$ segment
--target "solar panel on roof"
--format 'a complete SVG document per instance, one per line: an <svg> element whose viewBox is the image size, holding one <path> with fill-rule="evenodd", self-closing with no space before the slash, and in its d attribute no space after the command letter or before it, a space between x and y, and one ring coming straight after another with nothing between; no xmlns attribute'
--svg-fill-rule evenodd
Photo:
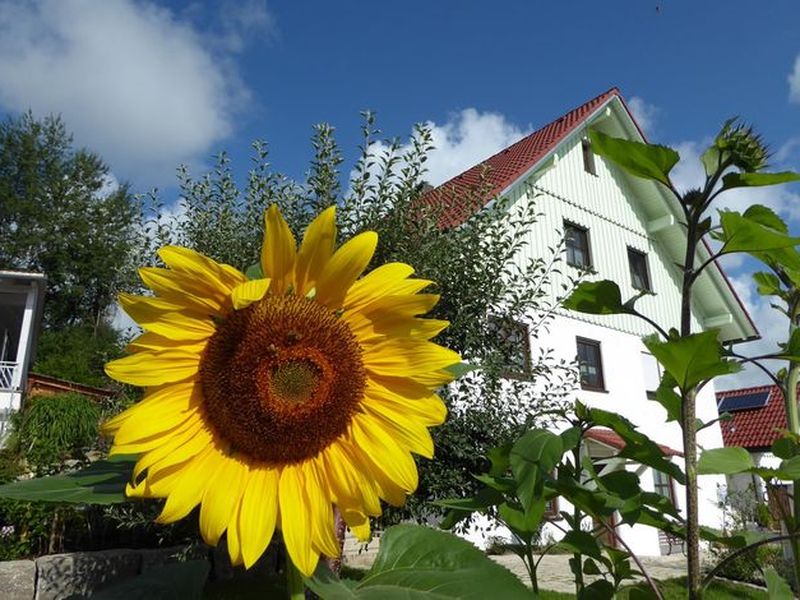
<svg viewBox="0 0 800 600"><path fill-rule="evenodd" d="M770 393L769 391L762 391L760 392L754 392L737 396L732 396L724 398L718 403L718 412L722 413L727 412L760 408L766 406Z"/></svg>

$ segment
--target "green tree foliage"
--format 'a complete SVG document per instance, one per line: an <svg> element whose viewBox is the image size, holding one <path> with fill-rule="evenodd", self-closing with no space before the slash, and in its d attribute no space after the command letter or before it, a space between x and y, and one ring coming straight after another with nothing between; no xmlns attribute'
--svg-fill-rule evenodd
<svg viewBox="0 0 800 600"><path fill-rule="evenodd" d="M73 146L72 139L60 117L50 116L38 121L30 112L0 123L0 268L43 272L48 279L44 324L51 329L81 323L95 323L102 320L116 293L123 284L124 271L120 269L126 262L133 243L137 212L127 185L113 186L109 168L97 154Z"/></svg>
<svg viewBox="0 0 800 600"><path fill-rule="evenodd" d="M91 386L104 387L110 382L103 370L105 363L122 355L121 334L107 323L102 323L96 327L89 325L74 325L59 329L44 330L38 340L36 360L32 369L35 372Z"/></svg>

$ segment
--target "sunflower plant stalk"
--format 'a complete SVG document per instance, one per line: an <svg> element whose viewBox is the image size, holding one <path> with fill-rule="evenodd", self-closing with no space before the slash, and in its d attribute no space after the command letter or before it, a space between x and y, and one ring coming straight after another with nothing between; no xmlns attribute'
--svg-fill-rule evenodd
<svg viewBox="0 0 800 600"><path fill-rule="evenodd" d="M184 518L199 504L199 529L207 544L216 545L225 534L232 564L251 567L265 551L276 529L280 530L289 559L302 577L312 576L321 555L337 557L341 550L335 534L334 507L360 541L370 539L370 517L381 514L381 500L400 506L417 485L417 471L412 453L432 458L433 445L428 428L443 423L447 409L434 391L454 378L447 368L460 362L458 354L429 341L449 324L445 321L420 318L436 304L438 296L423 292L433 282L412 277L413 267L399 262L385 264L364 275L378 242L375 232L360 233L336 249L335 207L324 210L309 225L299 246L275 205L266 211L264 240L259 266L249 271L253 278L184 247L166 246L158 253L166 268L141 268L140 277L153 296L121 295L121 306L145 331L128 346L129 356L107 363L106 372L116 380L146 388L142 401L105 423L103 430L114 438L111 453L139 455L126 491L128 497L166 499L158 521L165 524ZM289 567L290 593L297 594L298 578Z"/></svg>

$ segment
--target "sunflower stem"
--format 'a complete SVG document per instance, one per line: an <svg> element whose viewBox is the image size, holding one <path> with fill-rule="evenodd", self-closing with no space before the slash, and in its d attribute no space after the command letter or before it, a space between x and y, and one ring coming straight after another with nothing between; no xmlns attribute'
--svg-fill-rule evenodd
<svg viewBox="0 0 800 600"><path fill-rule="evenodd" d="M305 593L304 578L302 574L296 567L287 553L286 562L287 587L289 600L305 600Z"/></svg>

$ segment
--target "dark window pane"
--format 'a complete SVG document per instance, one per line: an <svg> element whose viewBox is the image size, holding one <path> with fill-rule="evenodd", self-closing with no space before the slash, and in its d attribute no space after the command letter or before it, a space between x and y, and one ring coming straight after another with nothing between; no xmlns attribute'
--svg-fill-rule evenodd
<svg viewBox="0 0 800 600"><path fill-rule="evenodd" d="M577 350L581 385L585 388L603 390L604 388L604 382L599 342L579 338L577 341Z"/></svg>
<svg viewBox="0 0 800 600"><path fill-rule="evenodd" d="M638 290L651 291L647 262L647 258L645 254L630 248L629 247L628 253L630 273L633 287Z"/></svg>
<svg viewBox="0 0 800 600"><path fill-rule="evenodd" d="M586 229L577 226L569 223L564 223L564 229L567 263L572 266L584 268L589 268L591 263L589 250L588 233Z"/></svg>
<svg viewBox="0 0 800 600"><path fill-rule="evenodd" d="M596 169L594 152L592 150L590 141L587 139L582 140L582 144L583 162L585 171L591 174L595 175L597 174Z"/></svg>
<svg viewBox="0 0 800 600"><path fill-rule="evenodd" d="M670 476L659 471L653 470L654 480L654 492L674 502L672 480Z"/></svg>

